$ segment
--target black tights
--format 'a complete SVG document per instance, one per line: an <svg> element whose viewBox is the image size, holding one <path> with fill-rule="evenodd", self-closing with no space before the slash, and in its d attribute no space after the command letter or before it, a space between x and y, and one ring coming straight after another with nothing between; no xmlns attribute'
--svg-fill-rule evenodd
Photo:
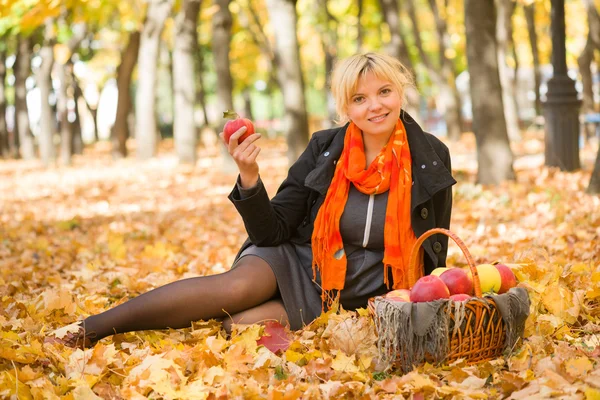
<svg viewBox="0 0 600 400"><path fill-rule="evenodd" d="M237 262L236 268L221 274L185 279L168 284L150 291L104 312L87 318L82 322L87 334L94 334L94 341L116 333L142 330L190 327L192 321L222 318L225 329L229 332L232 323L255 323L270 319L274 319L283 323L287 323L287 315L278 294L278 289L274 273L268 264L257 256L245 256Z"/></svg>

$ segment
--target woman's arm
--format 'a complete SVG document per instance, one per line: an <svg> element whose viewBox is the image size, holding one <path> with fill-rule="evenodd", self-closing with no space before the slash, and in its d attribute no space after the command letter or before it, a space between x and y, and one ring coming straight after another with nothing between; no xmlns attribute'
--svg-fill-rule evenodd
<svg viewBox="0 0 600 400"><path fill-rule="evenodd" d="M318 150L317 138L314 134L307 147L303 153L288 171L288 175L279 188L275 197L271 201L262 182L259 178L255 192L247 197L242 197L237 184L229 196L231 200L243 219L245 227L252 243L258 246L272 246L277 245L291 238L306 215L307 200L310 194L310 190L304 186L304 181L307 175L315 166Z"/></svg>

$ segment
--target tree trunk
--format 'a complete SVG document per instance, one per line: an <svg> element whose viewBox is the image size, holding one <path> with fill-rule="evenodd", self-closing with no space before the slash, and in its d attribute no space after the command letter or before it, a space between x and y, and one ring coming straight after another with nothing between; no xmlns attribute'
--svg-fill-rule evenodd
<svg viewBox="0 0 600 400"><path fill-rule="evenodd" d="M539 52L537 42L537 37L535 21L535 2L532 2L528 5L524 5L524 11L527 23L529 41L532 53L534 78L535 104L536 115L541 115L541 103L540 96L541 76Z"/></svg>
<svg viewBox="0 0 600 400"><path fill-rule="evenodd" d="M248 87L243 90L242 95L244 103L244 114L243 112L244 117L249 119L252 120L254 119L252 109L252 103L251 92L249 87Z"/></svg>
<svg viewBox="0 0 600 400"><path fill-rule="evenodd" d="M361 21L363 13L363 0L357 0L357 6L358 10L357 15L357 22L358 20L357 27L356 52L360 53L362 52L363 42L363 32L362 25Z"/></svg>
<svg viewBox="0 0 600 400"><path fill-rule="evenodd" d="M79 110L79 99L83 97L82 92L77 81L72 64L70 70L71 74L71 79L73 83L73 106L74 120L70 122L72 135L71 148L71 153L79 155L83 154L84 145L82 136L81 117ZM97 124L95 120L93 124Z"/></svg>
<svg viewBox="0 0 600 400"><path fill-rule="evenodd" d="M600 146L599 146L596 159L594 168L591 177L587 190L588 193L593 194L600 194Z"/></svg>
<svg viewBox="0 0 600 400"><path fill-rule="evenodd" d="M14 88L15 92L15 124L14 131L15 141L18 145L19 153L22 158L26 160L30 160L36 158L33 136L30 127L27 102L26 99L27 92L26 85L26 80L29 76L31 72L31 38L19 35L18 40L18 49L15 62L13 67L15 78Z"/></svg>
<svg viewBox="0 0 600 400"><path fill-rule="evenodd" d="M132 74L137 62L137 57L139 52L141 35L140 31L135 31L130 34L128 43L121 55L121 61L117 71L117 86L118 92L116 118L111 131L112 151L113 158L127 157L127 152L126 141L130 136L129 123L128 119L132 106L131 94L130 90Z"/></svg>
<svg viewBox="0 0 600 400"><path fill-rule="evenodd" d="M325 82L329 83L331 80L331 74L337 58L337 47L338 43L337 32L338 21L332 16L328 9L328 1L323 1L318 3L318 8L317 12L320 21L316 24L319 34L325 58ZM324 95L327 101L327 105L328 119L326 123L328 128L334 126L334 122L337 118L335 102L327 83L324 87Z"/></svg>
<svg viewBox="0 0 600 400"><path fill-rule="evenodd" d="M513 156L509 143L503 110L502 97L502 89L499 78L496 39L494 0L465 0L465 22L467 57L470 76L470 90L473 109L473 129L475 133L477 145L478 171L477 181L482 184L498 184L504 180L515 178L513 167Z"/></svg>
<svg viewBox="0 0 600 400"><path fill-rule="evenodd" d="M400 27L400 12L397 0L378 0L381 7L384 19L389 28L391 39L387 46L387 53L401 61L414 76L414 67L409 54L405 39ZM408 104L402 106L418 123L420 121L419 106L420 96L415 88L406 88L406 96Z"/></svg>
<svg viewBox="0 0 600 400"><path fill-rule="evenodd" d="M6 60L6 51L4 48L0 48L0 157L5 158L9 157L9 149L10 151L9 143L8 132L6 120L6 103L5 88L6 68L5 64ZM3 41L7 38L3 37L2 39Z"/></svg>
<svg viewBox="0 0 600 400"><path fill-rule="evenodd" d="M456 72L452 61L447 57L447 51L452 45L446 22L441 16L436 0L429 0L429 5L434 17L439 46L439 56L441 68L441 75L440 79L444 84L440 87L441 95L445 105L445 121L447 126L448 138L453 141L459 140L463 130L463 121L461 112L462 104L458 90L456 86Z"/></svg>
<svg viewBox="0 0 600 400"><path fill-rule="evenodd" d="M60 159L63 165L70 165L71 161L73 140L74 134L73 125L69 120L69 113L68 106L69 100L73 99L75 90L74 85L73 65L71 61L71 56L79 46L81 42L85 37L87 32L87 26L84 24L78 24L73 27L74 33L66 44L66 49L68 58L64 60L59 60L58 66L58 73L60 84L60 88L57 93L57 103L58 119L60 123L61 149Z"/></svg>
<svg viewBox="0 0 600 400"><path fill-rule="evenodd" d="M504 113L506 120L507 133L510 140L517 140L521 137L519 129L518 115L518 111L514 101L516 94L513 89L514 87L511 76L511 70L507 62L507 57L512 35L512 16L514 7L510 0L496 0L497 15L496 34L498 46L497 47L497 52L499 72L502 90Z"/></svg>
<svg viewBox="0 0 600 400"><path fill-rule="evenodd" d="M158 134L156 116L156 85L161 34L166 20L172 8L173 0L156 0L148 3L147 12L142 30L138 58L138 77L135 108L136 120L136 126L135 133L138 159L145 160L152 158L156 154Z"/></svg>
<svg viewBox="0 0 600 400"><path fill-rule="evenodd" d="M600 49L600 16L594 4L593 0L584 0L584 6L586 7L588 24L588 34L586 44L582 53L578 58L579 70L582 78L583 94L581 113L585 114L596 113L593 95L593 81L592 77L591 64L594 58L594 54L595 50ZM594 136L596 124L586 123L584 126L586 139Z"/></svg>
<svg viewBox="0 0 600 400"><path fill-rule="evenodd" d="M72 127L68 119L69 110L67 108L67 104L69 99L68 90L72 86L71 77L66 65L57 65L58 75L60 83L60 87L57 92L57 112L60 130L61 143L60 148L60 160L63 165L71 165L71 145L73 133L71 129Z"/></svg>
<svg viewBox="0 0 600 400"><path fill-rule="evenodd" d="M459 110L456 103L450 83L445 79L439 66L443 64L445 54L440 54L438 65L434 65L425 50L422 41L415 7L414 0L408 0L407 4L409 16L412 22L414 40L419 53L421 60L427 69L430 77L434 83L440 90L440 94L439 98L445 111L444 113L448 134L448 136L454 140L459 140L461 133ZM444 48L443 44L440 40L439 47Z"/></svg>
<svg viewBox="0 0 600 400"><path fill-rule="evenodd" d="M212 48L217 78L217 109L219 113L229 110L233 110L233 99L232 95L233 87L233 81L231 76L229 55L231 38L232 17L229 8L230 0L214 0L214 5L217 9L213 16L212 25ZM236 166L225 146L221 146L221 151L224 171L236 171ZM218 133L222 131L226 121L221 117L216 124Z"/></svg>
<svg viewBox="0 0 600 400"><path fill-rule="evenodd" d="M193 53L197 39L196 29L201 4L200 0L183 0L180 11L175 20L175 29L176 33L173 51L173 79L174 101L174 133L175 149L181 163L195 164L196 160L197 131L194 119L194 101L196 93L195 85L196 81L194 59Z"/></svg>
<svg viewBox="0 0 600 400"><path fill-rule="evenodd" d="M41 64L36 73L36 82L39 89L41 102L40 107L41 111L40 124L40 134L39 141L40 155L44 166L48 166L56 160L56 150L54 144L54 137L56 126L56 121L55 116L49 101L49 97L52 90L51 73L54 63L54 58L53 47L55 40L53 32L53 19L46 22L46 30L44 42L39 52L41 60Z"/></svg>
<svg viewBox="0 0 600 400"><path fill-rule="evenodd" d="M308 119L305 99L303 78L296 30L297 26L296 0L266 0L275 38L275 55L278 60L278 80L282 91L285 110L284 123L284 128L287 140L288 150L288 160L291 165L297 159L308 143L309 134L308 129Z"/></svg>
<svg viewBox="0 0 600 400"><path fill-rule="evenodd" d="M203 127L207 127L211 125L209 120L206 103L206 96L204 87L205 87L203 78L204 74L204 57L202 53L202 50L199 45L197 37L194 43L194 53L192 53L196 55L196 74L197 78L196 89L196 101L200 106L202 112L203 120Z"/></svg>

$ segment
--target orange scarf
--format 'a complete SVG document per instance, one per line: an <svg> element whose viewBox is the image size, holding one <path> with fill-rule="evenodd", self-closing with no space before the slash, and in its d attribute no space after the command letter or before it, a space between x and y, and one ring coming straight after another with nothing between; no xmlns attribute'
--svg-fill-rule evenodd
<svg viewBox="0 0 600 400"><path fill-rule="evenodd" d="M394 132L385 146L365 171L366 158L361 130L352 121L348 126L344 142L344 148L339 160L324 202L316 217L312 239L313 263L313 275L315 280L318 269L321 275L323 305L331 306L339 297L339 291L344 288L347 264L342 238L339 229L339 222L345 207L351 182L361 192L369 195L382 193L389 190L384 229L384 281L389 289L388 269L391 269L394 283L394 289L408 288L408 270L410 252L416 240L411 224L411 157L406 133L402 121L398 119ZM337 290L337 294L333 297L331 290Z"/></svg>

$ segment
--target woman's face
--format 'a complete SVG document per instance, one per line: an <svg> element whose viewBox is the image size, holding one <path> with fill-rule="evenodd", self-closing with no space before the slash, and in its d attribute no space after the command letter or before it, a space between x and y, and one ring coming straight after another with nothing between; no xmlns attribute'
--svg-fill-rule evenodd
<svg viewBox="0 0 600 400"><path fill-rule="evenodd" d="M398 89L390 82L385 80L380 79L371 72L370 72L360 78L355 92L352 96L348 104L347 112L349 119L355 123L362 131L364 136L369 135L375 137L381 137L382 141L387 140L394 129L400 114L402 103L401 96Z"/></svg>

